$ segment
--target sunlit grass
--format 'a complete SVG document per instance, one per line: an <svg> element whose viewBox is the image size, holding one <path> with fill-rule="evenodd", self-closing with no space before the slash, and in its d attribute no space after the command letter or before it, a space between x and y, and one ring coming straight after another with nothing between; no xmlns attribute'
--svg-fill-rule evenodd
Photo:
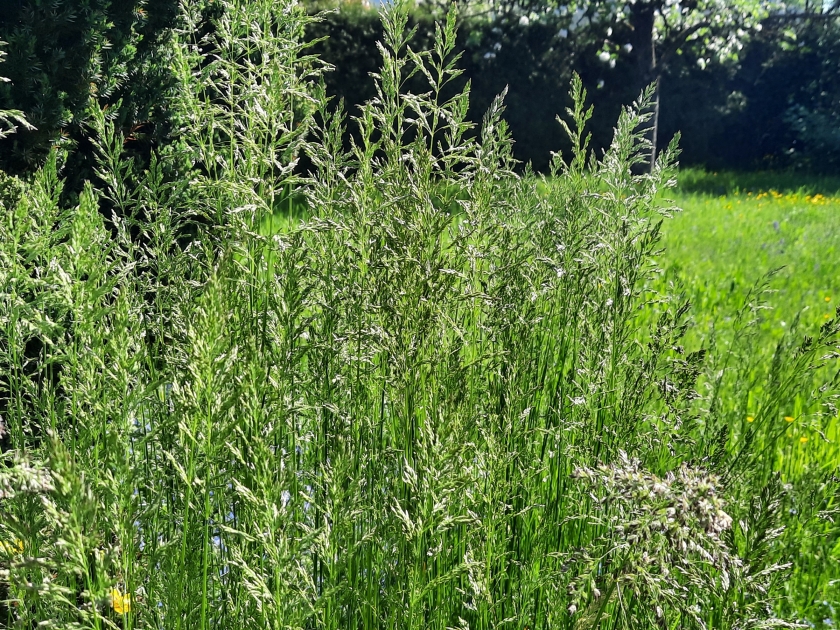
<svg viewBox="0 0 840 630"><path fill-rule="evenodd" d="M773 281L772 311L765 314L762 324L766 331L777 338L798 313L802 312L802 323L812 330L833 314L840 292L840 196L813 195L795 192L781 193L771 189L763 192L717 196L677 193L677 203L684 209L665 225L663 237L664 254L662 258L668 277L686 281L696 307L696 316L704 320L732 313L733 302L743 290L769 271L780 269Z"/></svg>
<svg viewBox="0 0 840 630"><path fill-rule="evenodd" d="M458 74L454 8L440 28L434 51L408 52L407 12L402 4L382 11L385 37L377 97L351 121L358 142L346 150L346 118L330 109L318 88L319 67L299 39L306 16L295 2L219 0L214 32L197 46L194 7L186 2L172 58L180 83L181 153L164 153L144 172L135 172L104 112L93 117L100 187L87 186L73 208L60 205L61 180L54 156L0 215L0 393L4 439L0 477L0 623L11 628L287 630L522 630L774 628L800 618L821 620L823 599L834 603L835 483L831 476L839 385L827 367L838 347L840 321L810 317L833 303L836 285L812 287L798 272L762 280L773 261L806 266L834 239L821 223L834 202L822 191L770 194L713 199L685 198L687 210L674 220L664 198L674 171L674 147L663 153L651 175L632 175L646 159L643 125L649 118L650 90L617 121L614 143L599 162L587 150L585 95L579 78L572 82L573 107L563 115L574 152L543 181L517 175L499 98L475 134L467 118L469 92L443 97ZM428 93L404 94L399 88L414 74L428 78ZM306 151L312 176L297 175L293 160ZM766 310L780 295L788 300L780 311Z"/></svg>
<svg viewBox="0 0 840 630"><path fill-rule="evenodd" d="M773 381L760 377L772 368L778 349L805 335L818 335L820 328L835 315L840 287L840 179L812 178L801 175L708 173L688 171L681 174L675 201L684 210L664 225L662 254L659 258L663 272L656 286L675 286L691 300L693 324L685 338L693 345L736 345L737 311L744 306L746 292L771 272L763 299L751 298L761 309L755 312L754 334L736 351L734 361L742 365L738 373L721 386L722 405L732 410L731 420L736 437L752 427L771 444L760 465L779 472L785 481L808 492L824 492L821 479L834 473L840 463L840 420L830 409L828 419L816 420L826 409L812 398L809 389L793 390L779 400L772 413L760 418L761 401L775 394ZM793 502L789 508L789 530L793 535L793 545L802 560L789 585L791 596L805 609L815 610L807 616L812 623L835 622L838 594L834 584L838 576L835 534L805 535L799 526L801 503ZM836 368L828 365L814 374L815 382L835 377ZM833 510L833 499L822 505L827 514Z"/></svg>

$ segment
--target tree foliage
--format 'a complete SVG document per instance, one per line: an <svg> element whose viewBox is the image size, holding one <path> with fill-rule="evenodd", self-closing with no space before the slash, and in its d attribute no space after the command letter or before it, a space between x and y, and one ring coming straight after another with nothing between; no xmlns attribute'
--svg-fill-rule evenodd
<svg viewBox="0 0 840 630"><path fill-rule="evenodd" d="M85 126L92 104L109 107L109 115L125 130L137 124L159 120L165 93L171 79L161 45L167 39L178 8L178 0L51 0L47 2L32 0L13 0L0 3L0 38L8 43L8 58L2 69L9 81L0 86L0 109L22 110L34 128L23 130L0 143L0 168L12 172L27 172L42 164L50 148L56 145L72 146L85 141Z"/></svg>

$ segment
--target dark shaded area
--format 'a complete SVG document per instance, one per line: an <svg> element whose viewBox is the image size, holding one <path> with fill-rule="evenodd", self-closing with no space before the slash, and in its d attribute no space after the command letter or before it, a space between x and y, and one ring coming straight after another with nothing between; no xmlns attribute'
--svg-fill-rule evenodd
<svg viewBox="0 0 840 630"><path fill-rule="evenodd" d="M77 0L56 0L46 3L33 0L6 0L0 4L0 40L7 42L7 58L0 71L11 82L0 84L0 109L21 109L37 131L20 131L0 142L0 169L13 174L29 174L43 163L52 145L63 145L76 149L70 152L64 171L68 179L67 191L79 191L82 181L92 176L92 148L88 140L89 107L108 107L108 114L125 133L127 152L139 155L149 152L148 146L159 142L169 133L168 100L173 83L170 65L164 55L165 47L178 14L178 0L92 0L82 3Z"/></svg>
<svg viewBox="0 0 840 630"><path fill-rule="evenodd" d="M597 105L592 123L593 145L601 148L608 145L612 137L612 128L622 104L630 102L636 95L629 82L616 81L612 90L599 89L597 84L602 80L604 64L597 59L598 41L584 42L558 38L556 26L548 24L494 26L465 24L459 29L457 49L463 52L458 65L465 72L452 87L453 93L469 80L471 85L469 118L478 124L496 96L508 87L505 116L515 142L514 155L524 163L530 162L536 170L547 170L553 151L568 152L571 148L556 118L570 104L569 85L573 70L579 73ZM344 100L347 111L352 115L358 112L357 105L375 96L374 81L371 75L380 69L381 55L375 44L383 39L382 27L376 12L352 10L328 15L322 22L310 26L306 37L319 41L312 50L336 69L325 75L328 95ZM434 23L432 18L413 16L411 26L417 29L411 45L414 50L429 49L434 42ZM617 76L628 70L629 60L610 72ZM418 80L413 88L423 90L428 89Z"/></svg>
<svg viewBox="0 0 840 630"><path fill-rule="evenodd" d="M701 70L697 65L695 56L686 56L673 66L663 85L662 127L671 135L678 128L683 130L683 163L704 165L711 169L774 169L793 168L820 173L836 173L840 168L840 60L840 19L827 20L814 18L791 23L769 20L762 32L755 36L745 49L741 63L735 68L716 66Z"/></svg>
<svg viewBox="0 0 840 630"><path fill-rule="evenodd" d="M155 148L174 146L177 92L167 45L178 13L177 0L92 0L83 4L76 0L8 0L0 3L0 39L7 41L8 60L0 69L12 82L0 84L0 109L21 109L39 130L14 134L0 143L0 170L15 174L33 173L56 143L71 149L63 166L67 195L72 198L87 178L96 181L88 113L91 106L106 107L126 138L125 150L142 168ZM746 47L738 64L709 63L704 70L696 63L704 51L688 48L670 61L662 76L659 145L664 146L678 130L682 132L682 163L716 169L797 169L828 173L840 169L840 26L837 20L813 19L788 22L771 19ZM608 146L620 108L638 96L639 68L635 53L620 51L613 66L598 60L605 24L567 33L558 29L563 20L524 23L501 20L494 24L472 21L460 25L458 44L464 73L452 91L471 81L470 119L478 124L495 96L508 87L506 118L513 136L515 157L539 171L547 170L553 150L567 154L570 148L555 117L569 105L568 88L573 70L580 74L596 110L590 126L596 151ZM358 113L357 105L375 96L371 73L378 71L382 60L376 43L384 38L378 14L347 4L309 27L306 36L317 41L312 50L336 68L325 76L328 94L344 99L349 114ZM434 42L434 21L420 13L411 19L417 30L411 45L416 50L429 49ZM614 25L613 42L633 40L627 26ZM204 28L213 22L209 12L220 5L203 0ZM425 87L418 77L409 87L423 91Z"/></svg>
<svg viewBox="0 0 840 630"><path fill-rule="evenodd" d="M746 45L739 64L710 62L703 70L697 63L703 51L688 48L664 69L662 81L659 145L664 147L677 131L681 131L682 163L717 169L797 169L831 173L840 167L840 29L837 20L812 19L792 23L768 19L762 32ZM478 123L494 97L508 85L506 118L515 141L514 156L538 170L546 170L552 151L569 149L556 118L567 107L569 82L573 70L580 73L596 111L590 125L596 150L608 146L619 110L638 96L638 68L634 55L620 53L613 68L596 58L603 38L593 31L561 38L556 27L545 23L496 25L467 23L460 28L458 46L464 53L459 65L465 71L462 79L471 81L470 119ZM328 16L306 34L313 39L326 38L314 50L337 70L326 76L328 94L344 99L349 111L375 94L370 73L378 70L381 59L375 43L383 38L376 13L352 8ZM412 48L427 49L434 38L431 18L413 18L417 31ZM611 39L630 42L630 34L618 32Z"/></svg>

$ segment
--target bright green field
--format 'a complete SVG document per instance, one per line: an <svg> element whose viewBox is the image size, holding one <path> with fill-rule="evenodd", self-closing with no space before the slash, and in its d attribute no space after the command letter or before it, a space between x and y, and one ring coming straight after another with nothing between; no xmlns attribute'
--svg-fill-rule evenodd
<svg viewBox="0 0 840 630"><path fill-rule="evenodd" d="M779 408L759 419L759 400L768 398L768 374L777 347L794 346L806 335L815 336L840 303L840 180L802 178L798 176L717 174L683 171L674 199L682 211L664 223L661 262L663 288L669 282L682 289L692 304L693 325L686 337L687 345L694 348L713 344L738 346L727 369L740 373L724 378L720 403L729 415L736 442L752 421L773 446L776 455L763 462L779 471L784 481L816 490L823 479L837 469L840 458L838 422L819 423L807 390L799 391L781 401ZM829 526L821 538L802 537L791 548L797 562L788 589L800 612L808 610L806 621L825 628L838 621L838 540ZM762 304L751 331L740 345L735 341L738 311L747 303ZM797 527L795 508L790 508L787 525L792 535ZM763 286L766 292L748 298L750 288Z"/></svg>
<svg viewBox="0 0 840 630"><path fill-rule="evenodd" d="M671 284L691 301L693 325L686 338L690 347L709 346L714 343L735 345L736 328L742 324L745 338L728 369L739 369L750 376L750 387L745 389L741 380L736 391L722 391L723 406L739 424L756 415L758 397L767 386L763 380L778 348L798 345L806 335L816 336L821 326L830 319L840 301L840 180L815 179L799 176L764 174L733 175L688 171L682 173L674 201L683 210L664 223L660 262L663 286ZM810 403L808 393L801 390L780 406L779 417L796 418L785 431L797 446L795 459L803 464L802 456L810 452L808 468L835 466L840 460L835 440L816 439L819 428L808 419L817 409ZM777 464L782 473L795 476L798 468L791 469L791 458L780 452ZM737 313L750 303L754 308L751 327L738 322Z"/></svg>
<svg viewBox="0 0 840 630"><path fill-rule="evenodd" d="M783 329L800 312L805 331L817 327L832 314L840 296L840 180L790 178L771 174L738 176L688 171L681 176L676 202L684 210L665 223L662 262L670 277L683 281L695 306L694 312L699 324L730 314L743 298L743 292L771 270L782 268L771 282L771 288L777 291L770 299L771 311L766 313L764 327L768 335L779 338Z"/></svg>

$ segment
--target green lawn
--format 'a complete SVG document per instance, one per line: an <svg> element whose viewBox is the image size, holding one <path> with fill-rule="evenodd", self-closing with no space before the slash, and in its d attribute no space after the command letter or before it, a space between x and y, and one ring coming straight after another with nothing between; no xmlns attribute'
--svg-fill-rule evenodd
<svg viewBox="0 0 840 630"><path fill-rule="evenodd" d="M806 331L818 326L833 312L840 296L840 180L801 180L797 189L790 176L707 174L690 171L681 176L676 201L683 211L665 223L662 262L668 278L684 282L694 305L698 323L712 321L729 313L743 297L743 292L770 271L781 269L769 284L777 292L770 299L771 311L765 314L764 330L776 339L799 312Z"/></svg>
<svg viewBox="0 0 840 630"><path fill-rule="evenodd" d="M737 175L683 171L674 199L682 211L663 224L660 291L672 283L692 302L692 326L685 337L688 347L715 347L732 352L719 392L721 412L730 419L733 449L752 427L776 453L761 464L781 472L782 480L808 492L823 493L840 460L838 420L819 419L810 388L800 387L780 396L777 406L765 404L776 396L772 375L774 356L791 356L783 351L799 344L806 335L815 336L834 313L840 299L840 181L788 175L758 174ZM825 628L838 620L840 592L832 582L838 578L838 540L828 517L822 536L802 535L795 500L785 507L791 555L796 564L788 589L800 614L807 611L805 620ZM818 507L827 514L836 507L829 498ZM737 315L746 303L756 307L740 320ZM714 374L706 374L706 393L713 387ZM834 376L825 367L816 378ZM835 489L825 496L838 497Z"/></svg>
<svg viewBox="0 0 840 630"><path fill-rule="evenodd" d="M730 370L742 369L731 397L722 404L737 418L755 417L759 399L770 382L761 380L771 367L777 349L798 344L806 336L817 336L822 325L830 319L840 301L840 191L840 181L800 178L798 189L792 176L711 174L689 171L682 174L675 199L682 211L663 224L661 290L670 285L683 292L692 305L693 324L687 335L688 346L729 345L743 366L729 365ZM818 411L807 391L796 391L789 400L781 402L780 416L798 418L786 431L794 441L803 438L800 450L815 450L813 430L824 429L807 423L808 416ZM738 311L752 304L751 317L738 320ZM835 446L820 439L822 449L835 452ZM839 460L821 461L825 466L834 466ZM707 192L721 188L728 192L718 195ZM744 338L739 346L735 339L739 333ZM780 459L778 464L783 473L787 472Z"/></svg>

